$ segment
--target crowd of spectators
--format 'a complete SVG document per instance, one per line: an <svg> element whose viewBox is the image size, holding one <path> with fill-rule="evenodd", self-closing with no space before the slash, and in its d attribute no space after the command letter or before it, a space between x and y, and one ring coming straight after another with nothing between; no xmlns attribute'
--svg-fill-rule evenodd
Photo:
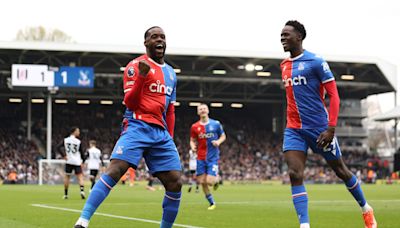
<svg viewBox="0 0 400 228"><path fill-rule="evenodd" d="M222 180L234 182L238 181L259 182L267 180L283 181L285 183L289 182L286 166L282 154L282 136L268 131L255 119L220 115L216 117L224 126L227 137L227 141L220 146L221 154L219 166ZM87 106L61 105L55 105L53 111L52 146L53 150L52 159L63 159L56 149L58 144L63 143L63 138L68 136L70 126L78 126L81 130L82 145L84 149L88 147L88 141L92 139L96 140L98 147L102 150L104 159L108 159L112 151L114 145L120 134L120 125L123 113L121 108L91 105ZM26 138L26 133L21 128L21 122L19 126L7 127L7 129L0 129L0 177L4 183L37 183L38 169L38 161L43 155L39 153L38 146ZM353 172L358 174L359 178L367 182L374 182L369 179L369 170L374 170L375 178L387 176L389 171L382 169L386 163L375 156L368 154L364 149L350 150L343 146L342 150L343 158ZM175 140L179 152L180 152L185 175L188 175L190 125L198 119L192 109L189 115L177 115L176 123ZM326 164L322 157L309 152L305 174L306 181L316 183L335 183L340 181ZM38 119L33 122L32 132L45 146L46 130L43 119ZM52 179L56 184L62 180L62 172L61 168L55 171L45 166L44 178ZM137 171L137 180L145 179L147 174L142 164Z"/></svg>
<svg viewBox="0 0 400 228"><path fill-rule="evenodd" d="M38 169L38 161L41 157L37 147L32 141L27 140L27 138L21 134L17 132L9 131L5 131L4 129L0 129L0 180L3 180L4 183L14 184L19 183L30 184L37 183Z"/></svg>

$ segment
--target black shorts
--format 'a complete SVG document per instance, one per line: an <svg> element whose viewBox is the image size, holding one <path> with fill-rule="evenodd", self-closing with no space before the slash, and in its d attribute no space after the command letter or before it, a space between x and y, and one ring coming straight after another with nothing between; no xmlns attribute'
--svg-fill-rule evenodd
<svg viewBox="0 0 400 228"><path fill-rule="evenodd" d="M81 166L74 165L68 164L66 164L65 169L65 171L67 175L71 175L73 170L74 170L75 174L80 174L82 173L82 169Z"/></svg>
<svg viewBox="0 0 400 228"><path fill-rule="evenodd" d="M90 172L90 176L96 177L99 171L100 170L95 169L91 169Z"/></svg>
<svg viewBox="0 0 400 228"><path fill-rule="evenodd" d="M196 172L196 170L190 170L191 175L192 174L195 174Z"/></svg>

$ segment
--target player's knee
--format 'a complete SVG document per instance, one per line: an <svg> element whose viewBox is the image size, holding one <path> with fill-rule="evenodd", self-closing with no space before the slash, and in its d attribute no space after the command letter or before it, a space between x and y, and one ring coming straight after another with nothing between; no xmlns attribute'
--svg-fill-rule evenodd
<svg viewBox="0 0 400 228"><path fill-rule="evenodd" d="M107 169L106 174L109 176L113 179L114 179L114 181L118 182L118 180L122 177L125 172L119 167L113 166L112 168L111 166Z"/></svg>
<svg viewBox="0 0 400 228"><path fill-rule="evenodd" d="M175 178L171 180L170 179L169 183L167 183L165 187L167 191L176 192L180 192L182 187L182 182L181 178L177 178L176 180Z"/></svg>
<svg viewBox="0 0 400 228"><path fill-rule="evenodd" d="M289 176L292 181L302 181L303 179L303 174L300 170L294 169L289 169L288 172Z"/></svg>
<svg viewBox="0 0 400 228"><path fill-rule="evenodd" d="M352 174L346 167L340 166L342 167L337 167L335 170L336 175L341 179L345 181L351 179L352 175Z"/></svg>
<svg viewBox="0 0 400 228"><path fill-rule="evenodd" d="M207 179L206 184L210 186L214 185L215 184L215 180L213 179Z"/></svg>
<svg viewBox="0 0 400 228"><path fill-rule="evenodd" d="M182 187L182 181L179 177L179 179L175 184L175 189L180 191Z"/></svg>

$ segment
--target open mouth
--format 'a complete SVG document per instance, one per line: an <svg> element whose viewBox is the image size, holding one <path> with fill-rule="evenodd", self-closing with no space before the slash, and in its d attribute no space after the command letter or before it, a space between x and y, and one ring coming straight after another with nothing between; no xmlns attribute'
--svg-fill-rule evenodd
<svg viewBox="0 0 400 228"><path fill-rule="evenodd" d="M156 50L163 50L164 49L164 45L162 44L157 44L155 47Z"/></svg>

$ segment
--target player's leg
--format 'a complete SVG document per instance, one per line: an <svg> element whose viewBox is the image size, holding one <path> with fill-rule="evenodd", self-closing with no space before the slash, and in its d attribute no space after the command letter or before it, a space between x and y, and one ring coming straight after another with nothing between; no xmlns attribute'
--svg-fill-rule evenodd
<svg viewBox="0 0 400 228"><path fill-rule="evenodd" d="M86 198L84 190L84 183L83 174L81 166L76 166L75 169L75 173L77 177L79 186L80 186L80 193L81 199L85 199Z"/></svg>
<svg viewBox="0 0 400 228"><path fill-rule="evenodd" d="M217 177L209 174L207 174L205 178L206 180L206 184L207 188L214 186L217 181ZM208 194L206 194L206 197L210 205L208 208L208 210L214 210L216 207L216 203L213 196L209 190L208 189Z"/></svg>
<svg viewBox="0 0 400 228"><path fill-rule="evenodd" d="M134 170L131 166L128 170L129 172L129 178L130 184L129 182L130 187L134 186L135 176L135 168Z"/></svg>
<svg viewBox="0 0 400 228"><path fill-rule="evenodd" d="M153 186L154 180L154 176L153 178L152 174L149 173L148 176L148 182L146 188L146 189L150 191L154 191L156 190Z"/></svg>
<svg viewBox="0 0 400 228"><path fill-rule="evenodd" d="M127 121L124 119L123 131L119 139L115 145L111 157L111 161L105 173L100 177L99 181L95 184L89 197L85 204L80 217L76 223L75 228L87 227L90 219L98 207L107 196L113 187L126 172L130 165L136 169L143 156L143 152L154 139L150 134L146 134L151 128L151 126L141 121L131 120ZM178 161L179 163L179 156Z"/></svg>
<svg viewBox="0 0 400 228"><path fill-rule="evenodd" d="M373 209L367 202L364 195L360 184L357 178L347 167L341 158L335 160L327 160L327 162L334 171L339 178L343 180L349 192L350 192L361 208L365 224L365 227L369 228L373 228L377 227L377 223L373 213Z"/></svg>
<svg viewBox="0 0 400 228"><path fill-rule="evenodd" d="M180 204L182 183L181 178L181 171L182 169L178 151L177 150L173 140L167 130L156 127L152 128L154 134L153 137L159 139L159 141L154 143L148 151L143 154L146 164L151 174L159 178L165 189L165 195L162 203L163 213L160 228L170 228L172 227L178 213Z"/></svg>
<svg viewBox="0 0 400 228"><path fill-rule="evenodd" d="M291 184L292 199L297 215L300 224L300 228L306 228L310 227L309 223L310 225L308 210L308 196L303 182L304 176L304 172L305 164L307 156L306 152L308 148L308 146L302 135L300 130L286 128L284 134L284 140L283 145L284 157L288 167L288 172Z"/></svg>
<svg viewBox="0 0 400 228"><path fill-rule="evenodd" d="M72 167L68 164L66 164L65 167L64 184L64 194L63 199L68 199L68 192L70 180L70 177L72 173Z"/></svg>
<svg viewBox="0 0 400 228"><path fill-rule="evenodd" d="M128 172L127 172L123 174L120 179L122 185L125 185L127 178L127 176Z"/></svg>
<svg viewBox="0 0 400 228"><path fill-rule="evenodd" d="M219 174L219 170L220 171L218 167L218 163L217 163L213 165L212 170L216 169L216 171L214 171L213 170L211 176L212 175L213 177L214 172L215 172L216 177L209 181L208 180L209 184L211 182L213 182L212 187L213 185L213 190L216 191L219 187L220 178L221 178Z"/></svg>
<svg viewBox="0 0 400 228"><path fill-rule="evenodd" d="M98 175L98 170L90 170L90 174L91 188L92 189L96 181L97 173Z"/></svg>
<svg viewBox="0 0 400 228"><path fill-rule="evenodd" d="M66 199L68 199L68 191L70 179L70 174L65 174L64 179L64 194L63 198Z"/></svg>
<svg viewBox="0 0 400 228"><path fill-rule="evenodd" d="M91 188L89 189L92 189L95 183L95 178L93 174L93 170L90 170L89 179L91 183Z"/></svg>
<svg viewBox="0 0 400 228"><path fill-rule="evenodd" d="M206 182L208 186L214 186L217 181L217 177L209 174L206 176Z"/></svg>
<svg viewBox="0 0 400 228"><path fill-rule="evenodd" d="M194 177L195 170L191 170L189 171L190 173L189 185L188 192L190 193L195 182L195 175Z"/></svg>
<svg viewBox="0 0 400 228"><path fill-rule="evenodd" d="M284 153L284 157L288 166L288 173L290 178L291 186L292 198L294 206L296 210L301 228L305 227L309 227L309 223L310 223L309 219L308 210L308 196L303 182L304 178L303 174L305 166L306 158L306 154L302 151L297 151L291 150L293 151L287 151Z"/></svg>
<svg viewBox="0 0 400 228"><path fill-rule="evenodd" d="M205 179L207 187L215 186L218 180L217 176L218 174L218 165L217 161L213 162L207 162L206 165L206 175ZM207 200L209 201L210 205L208 208L208 210L214 210L216 207L216 203L212 194L209 192L206 196Z"/></svg>
<svg viewBox="0 0 400 228"><path fill-rule="evenodd" d="M130 165L127 161L120 160L116 159L112 159L105 173L101 176L99 180L94 186L91 193L88 198L85 204L79 219L75 225L75 228L80 228L84 227L84 228L88 227L89 221L94 213L98 207L104 200L112 189L116 184L123 174L125 174Z"/></svg>
<svg viewBox="0 0 400 228"><path fill-rule="evenodd" d="M312 148L314 152L318 153L324 157L328 164L334 171L339 178L343 180L348 189L360 206L363 212L364 221L367 228L372 228L376 227L376 222L374 217L372 208L367 203L357 178L347 167L344 163L342 159L340 147L336 137L334 137L330 145L324 148L318 148L315 143L310 143L310 147ZM313 140L316 140L320 133L326 130L326 128L322 128L317 130L307 132L307 137Z"/></svg>
<svg viewBox="0 0 400 228"><path fill-rule="evenodd" d="M179 171L168 171L166 172L158 172L154 174L161 182L166 190L162 205L163 209L163 215L162 219L161 228L167 227L171 227L175 220L178 212L181 198L181 187L182 189L181 172Z"/></svg>
<svg viewBox="0 0 400 228"><path fill-rule="evenodd" d="M206 180L206 176L207 176L204 172L204 174L197 175L197 180L199 184L200 184L205 195L209 194L210 192L209 188L208 187L207 181Z"/></svg>
<svg viewBox="0 0 400 228"><path fill-rule="evenodd" d="M80 194L82 199L85 199L86 198L84 190L84 182L83 175L81 172L80 174L76 174L80 188Z"/></svg>
<svg viewBox="0 0 400 228"><path fill-rule="evenodd" d="M197 181L202 187L202 189L205 195L206 200L208 201L210 205L209 207L215 205L215 202L209 188L207 181L207 163L203 160L197 160L197 167L196 171L197 175Z"/></svg>
<svg viewBox="0 0 400 228"><path fill-rule="evenodd" d="M194 171L193 176L192 175L193 180L195 183L196 187L196 191L194 192L199 193L199 185L200 185L197 179L196 171Z"/></svg>

